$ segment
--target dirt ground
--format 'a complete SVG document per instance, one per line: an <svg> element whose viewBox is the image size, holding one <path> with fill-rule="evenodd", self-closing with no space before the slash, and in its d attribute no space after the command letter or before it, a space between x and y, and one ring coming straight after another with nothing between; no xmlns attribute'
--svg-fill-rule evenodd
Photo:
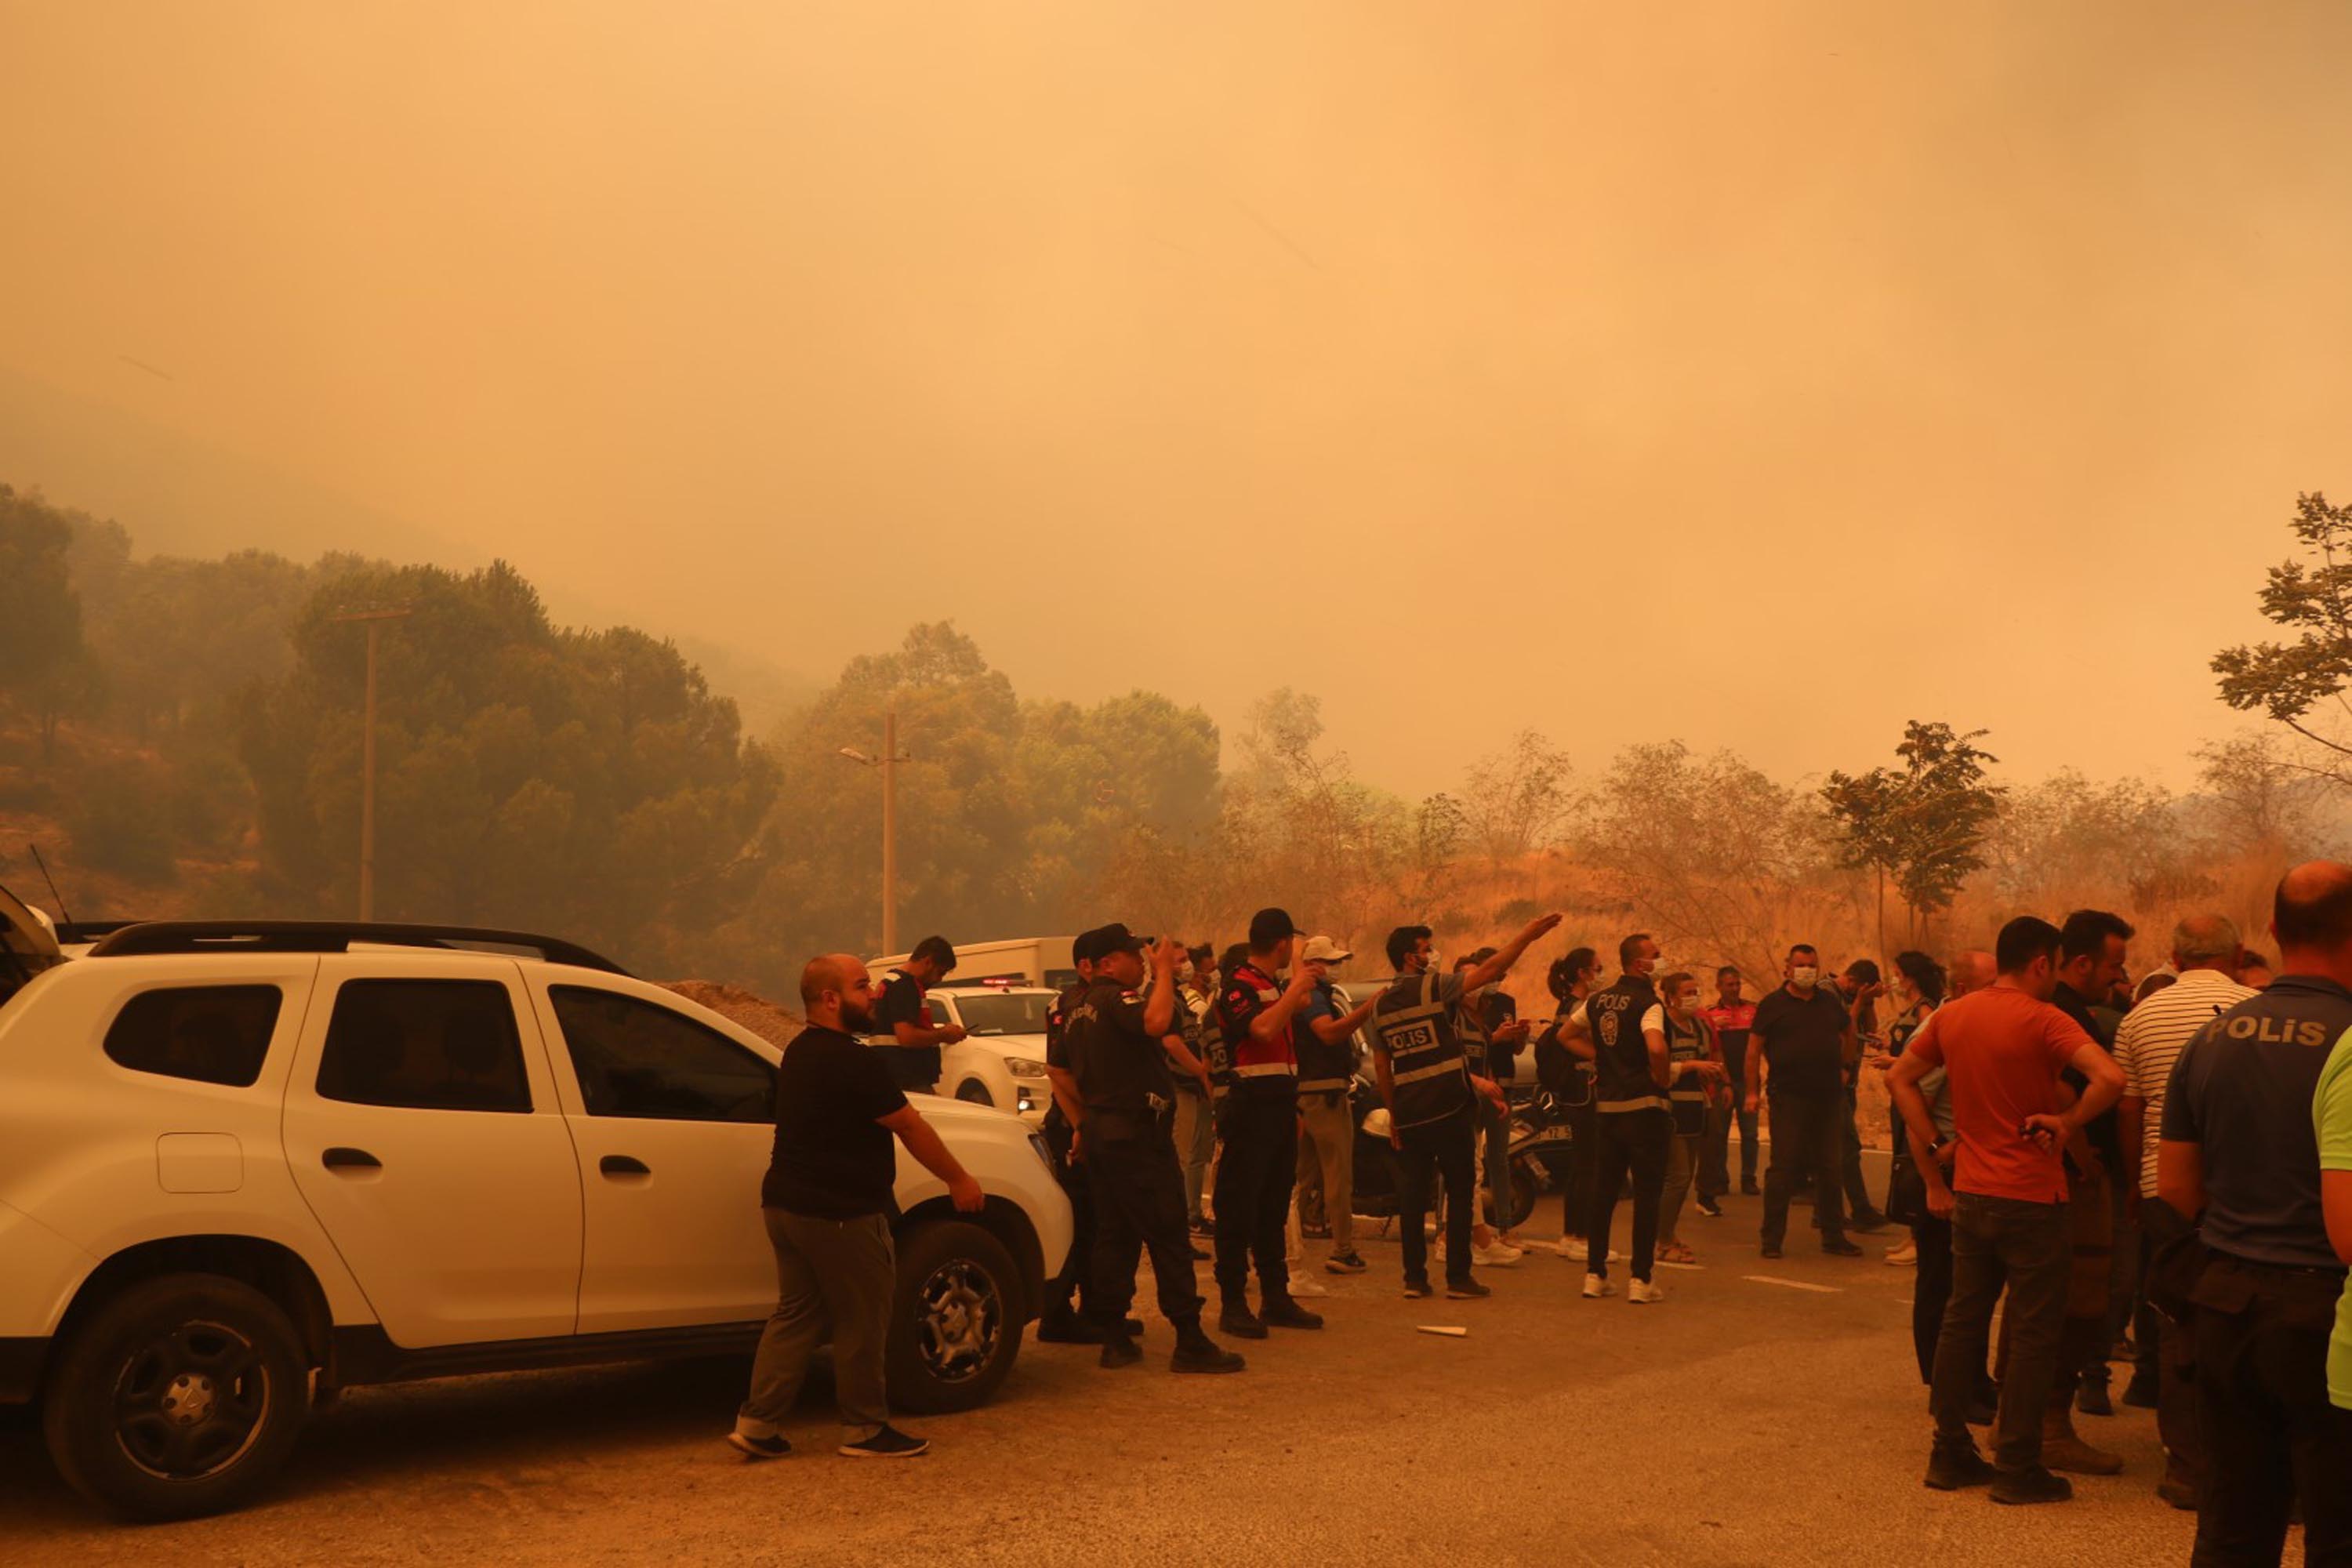
<svg viewBox="0 0 2352 1568"><path fill-rule="evenodd" d="M1326 1281L1328 1329L1244 1346L1250 1370L1231 1378L1178 1378L1163 1369L1169 1333L1150 1311L1145 1363L1106 1373L1084 1348L1027 1345L1000 1400L981 1412L906 1423L935 1441L929 1458L891 1464L837 1458L823 1380L804 1399L790 1459L753 1466L721 1441L744 1380L740 1360L487 1378L362 1392L319 1417L274 1495L234 1517L137 1530L103 1523L56 1479L21 1412L0 1420L0 1559L16 1568L73 1563L539 1564L942 1563L1051 1564L1271 1563L1747 1563L2147 1564L2186 1561L2194 1521L2154 1500L2160 1458L2148 1412L2083 1424L2129 1460L2122 1478L2079 1479L2074 1504L2019 1510L1921 1488L1928 1427L1906 1332L1912 1274L1880 1260L1824 1258L1800 1230L1785 1261L1757 1257L1757 1199L1731 1198L1725 1220L1685 1219L1701 1268L1663 1273L1673 1296L1656 1308L1578 1299L1582 1268L1544 1253L1485 1275L1496 1294L1483 1303L1405 1302L1393 1240L1369 1240L1370 1275ZM1467 1326L1459 1341L1419 1334L1423 1323ZM1531 1232L1557 1234L1549 1205Z"/></svg>

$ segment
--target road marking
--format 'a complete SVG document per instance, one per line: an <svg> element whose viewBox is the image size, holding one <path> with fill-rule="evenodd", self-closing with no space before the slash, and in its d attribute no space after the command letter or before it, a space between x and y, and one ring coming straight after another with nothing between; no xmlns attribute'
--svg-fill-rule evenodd
<svg viewBox="0 0 2352 1568"><path fill-rule="evenodd" d="M1818 1293L1842 1293L1842 1288L1832 1287L1775 1277L1752 1275L1741 1277L1749 1281L1770 1284L1786 1288Z"/></svg>
<svg viewBox="0 0 2352 1568"><path fill-rule="evenodd" d="M1658 1268L1685 1271L1704 1271L1706 1266L1690 1263L1682 1263L1657 1259L1654 1265Z"/></svg>

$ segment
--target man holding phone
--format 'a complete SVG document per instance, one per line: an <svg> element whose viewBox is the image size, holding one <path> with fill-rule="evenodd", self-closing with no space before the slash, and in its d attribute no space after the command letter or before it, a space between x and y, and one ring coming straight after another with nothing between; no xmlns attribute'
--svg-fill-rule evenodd
<svg viewBox="0 0 2352 1568"><path fill-rule="evenodd" d="M1990 1482L1993 1500L2010 1504L2066 1501L2072 1486L2042 1463L2049 1396L2057 1375L2072 1263L2063 1147L2081 1127L2117 1101L2123 1074L2105 1050L2050 1001L2058 979L2061 931L2047 921L2026 915L2004 925L1995 944L1999 976L1992 986L1946 1005L1931 1016L1888 1073L1889 1091L1904 1120L1931 1213L1953 1226L1953 1286L1936 1353L1930 1401L1937 1429L1925 1484L1942 1490ZM2011 1347L2000 1395L1994 1462L1988 1465L1976 1449L1966 1421L1980 1390L1991 1315L2006 1282ZM1946 1182L1937 1131L1918 1083L1937 1067L1945 1068L1958 1144L1953 1180ZM2070 1099L2061 1076L2070 1067L2086 1081L2080 1099Z"/></svg>

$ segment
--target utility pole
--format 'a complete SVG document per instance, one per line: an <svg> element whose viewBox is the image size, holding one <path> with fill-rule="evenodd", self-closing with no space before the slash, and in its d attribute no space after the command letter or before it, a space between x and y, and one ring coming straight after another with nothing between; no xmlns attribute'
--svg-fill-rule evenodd
<svg viewBox="0 0 2352 1568"><path fill-rule="evenodd" d="M366 647L362 752L362 787L359 879L359 920L364 923L373 918L373 879L375 823L377 671L381 631L385 622L409 617L414 612L405 607L350 612L331 617L334 624L361 623L366 626Z"/></svg>
<svg viewBox="0 0 2352 1568"><path fill-rule="evenodd" d="M898 748L896 706L885 710L883 752L878 758L846 746L837 749L839 756L880 772L882 784L882 924L881 945L884 955L895 955L898 951L897 929L896 776L898 765L909 758Z"/></svg>

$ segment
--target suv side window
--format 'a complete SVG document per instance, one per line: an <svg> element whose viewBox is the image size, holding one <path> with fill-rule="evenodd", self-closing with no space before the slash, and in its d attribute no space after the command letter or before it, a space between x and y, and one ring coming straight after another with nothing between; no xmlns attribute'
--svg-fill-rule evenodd
<svg viewBox="0 0 2352 1568"><path fill-rule="evenodd" d="M154 990L134 994L111 1022L102 1044L105 1054L117 1064L135 1071L231 1087L250 1087L257 1080L279 1013L283 992L276 985L215 985Z"/></svg>
<svg viewBox="0 0 2352 1568"><path fill-rule="evenodd" d="M768 1123L774 1119L775 1071L766 1061L731 1039L666 1007L602 989L579 986L551 986L549 993L578 1079L586 1110L593 1116L657 1120Z"/></svg>
<svg viewBox="0 0 2352 1568"><path fill-rule="evenodd" d="M346 981L338 991L317 1078L320 1098L360 1104L443 1110L529 1112L531 1103L509 992L497 982L398 979Z"/></svg>

